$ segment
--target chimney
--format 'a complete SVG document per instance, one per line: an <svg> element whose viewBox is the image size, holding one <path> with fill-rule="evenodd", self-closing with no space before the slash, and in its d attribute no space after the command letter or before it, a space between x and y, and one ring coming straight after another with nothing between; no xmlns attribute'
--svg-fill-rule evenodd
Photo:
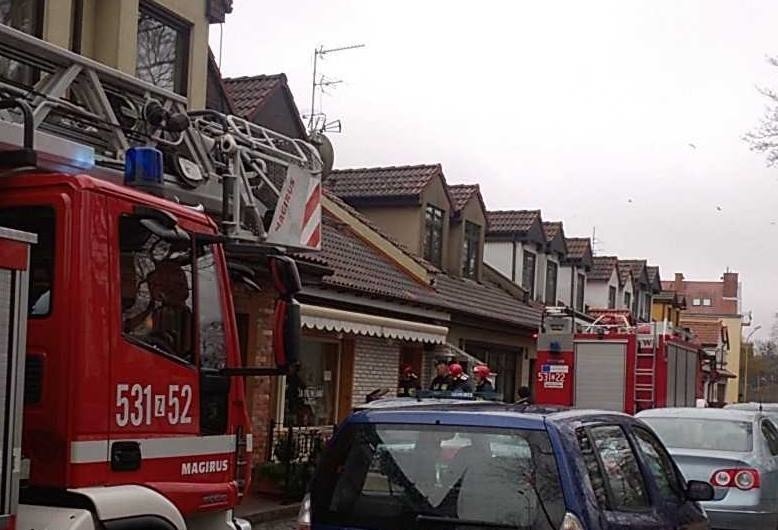
<svg viewBox="0 0 778 530"><path fill-rule="evenodd" d="M675 273L673 290L678 293L679 293L683 292L684 282L684 277L683 273Z"/></svg>
<svg viewBox="0 0 778 530"><path fill-rule="evenodd" d="M725 272L722 277L723 283L723 291L722 293L723 297L732 298L736 298L738 294L738 273L730 272Z"/></svg>

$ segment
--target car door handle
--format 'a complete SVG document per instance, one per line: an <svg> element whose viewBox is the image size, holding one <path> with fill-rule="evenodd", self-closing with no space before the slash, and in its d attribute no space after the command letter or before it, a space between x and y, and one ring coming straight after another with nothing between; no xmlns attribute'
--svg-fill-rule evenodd
<svg viewBox="0 0 778 530"><path fill-rule="evenodd" d="M139 442L132 441L112 442L111 449L111 469L115 471L134 471L140 469L142 458L140 446Z"/></svg>

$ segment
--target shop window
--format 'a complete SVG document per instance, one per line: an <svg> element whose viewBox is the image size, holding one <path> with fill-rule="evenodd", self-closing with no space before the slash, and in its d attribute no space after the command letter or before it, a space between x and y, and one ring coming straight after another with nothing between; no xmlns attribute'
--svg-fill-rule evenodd
<svg viewBox="0 0 778 530"><path fill-rule="evenodd" d="M424 258L437 266L441 266L442 260L443 237L444 223L444 211L432 205L427 205L425 212Z"/></svg>
<svg viewBox="0 0 778 530"><path fill-rule="evenodd" d="M141 1L139 8L137 42L137 54L136 75L141 79L162 88L186 95L188 71L189 25L171 14L146 1Z"/></svg>
<svg viewBox="0 0 778 530"><path fill-rule="evenodd" d="M337 401L339 378L339 343L304 338L301 345L299 363L291 367L285 379L285 399L283 424L287 425L300 426L317 426L332 425L337 422Z"/></svg>

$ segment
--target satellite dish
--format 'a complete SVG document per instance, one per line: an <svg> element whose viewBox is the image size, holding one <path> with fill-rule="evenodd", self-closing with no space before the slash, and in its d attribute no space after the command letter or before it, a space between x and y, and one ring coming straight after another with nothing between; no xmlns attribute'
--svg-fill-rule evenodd
<svg viewBox="0 0 778 530"><path fill-rule="evenodd" d="M332 169L334 164L334 149L329 139L322 133L318 132L313 135L311 139L312 143L316 146L322 161L322 178L324 179L328 176Z"/></svg>

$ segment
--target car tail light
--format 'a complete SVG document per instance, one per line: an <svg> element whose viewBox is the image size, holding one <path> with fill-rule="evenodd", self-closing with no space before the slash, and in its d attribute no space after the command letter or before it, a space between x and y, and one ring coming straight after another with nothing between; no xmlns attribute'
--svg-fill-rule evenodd
<svg viewBox="0 0 778 530"><path fill-rule="evenodd" d="M579 519L573 514L568 511L565 515L559 530L584 530L583 526Z"/></svg>
<svg viewBox="0 0 778 530"><path fill-rule="evenodd" d="M720 487L735 487L742 490L748 490L760 487L760 475L758 470L751 468L730 468L715 471L711 477L710 482L713 486Z"/></svg>
<svg viewBox="0 0 778 530"><path fill-rule="evenodd" d="M311 507L310 494L306 494L302 501L298 515L297 520L297 526L298 530L310 530L311 526Z"/></svg>

